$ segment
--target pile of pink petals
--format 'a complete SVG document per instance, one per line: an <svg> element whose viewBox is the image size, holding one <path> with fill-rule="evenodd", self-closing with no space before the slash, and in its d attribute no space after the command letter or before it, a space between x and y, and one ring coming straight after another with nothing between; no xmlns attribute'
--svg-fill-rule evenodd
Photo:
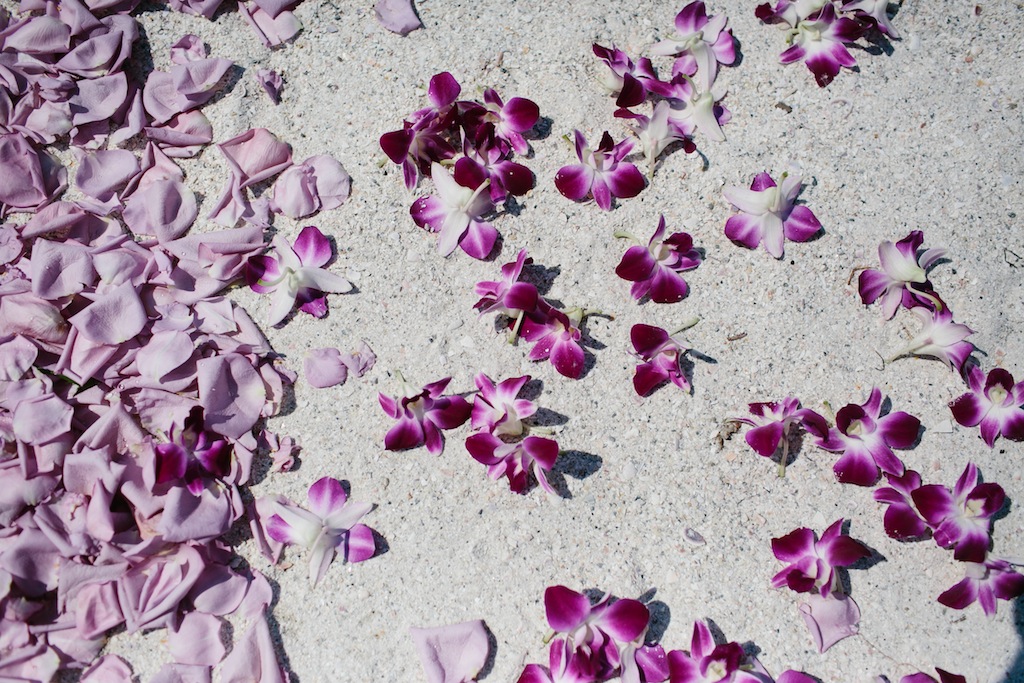
<svg viewBox="0 0 1024 683"><path fill-rule="evenodd" d="M22 18L0 18L0 177L0 304L0 631L3 635L0 679L48 680L60 669L87 667L81 681L130 681L132 667L114 655L95 660L110 632L167 629L167 664L155 680L209 680L215 667L223 680L284 680L265 617L272 595L268 581L255 569L239 568L225 534L238 521L255 518L242 502L257 452L269 454L278 470L290 467L297 449L293 440L266 431L263 421L277 412L294 375L280 364L250 316L221 293L242 279L248 261L268 249L264 234L273 212L297 218L337 206L348 196L349 178L336 160L322 155L295 165L289 147L260 128L220 144L232 176L215 215L228 229L194 234L199 202L173 159L194 156L215 137L200 107L216 94L233 63L210 56L196 36L186 36L172 47L169 70L152 70L145 83L135 83L126 70L139 34L132 3L22 2ZM68 142L77 158L77 201L59 201L70 179L45 146ZM287 5L245 3L242 9L263 27L288 24ZM250 200L247 187L279 174L269 200ZM237 616L234 647L227 652L220 635L230 614ZM219 3L172 3L176 8L210 16ZM142 155L117 147L138 142Z"/></svg>
<svg viewBox="0 0 1024 683"><path fill-rule="evenodd" d="M516 155L524 156L531 150L523 135L531 130L539 119L538 106L530 100L515 96L506 102L491 88L484 90L483 101L458 100L462 87L449 72L442 72L431 78L428 90L430 106L416 111L404 120L402 129L382 134L379 144L390 160L401 167L406 188L413 190L422 176L430 176L437 194L418 198L409 211L418 226L438 234L438 252L447 257L458 247L473 258L485 259L494 247L499 233L484 217L511 196L521 196L534 187L534 178L528 168L513 160Z"/></svg>

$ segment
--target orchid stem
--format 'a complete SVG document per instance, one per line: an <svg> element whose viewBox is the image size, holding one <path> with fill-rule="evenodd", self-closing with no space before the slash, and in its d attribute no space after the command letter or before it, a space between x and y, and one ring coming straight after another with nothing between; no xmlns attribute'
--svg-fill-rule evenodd
<svg viewBox="0 0 1024 683"><path fill-rule="evenodd" d="M525 311L520 310L516 318L512 328L509 340L509 344L514 345L517 341L520 328L525 315Z"/></svg>
<svg viewBox="0 0 1024 683"><path fill-rule="evenodd" d="M629 239L639 244L640 240L636 236L629 232L621 229L614 231L613 235L615 238L624 239Z"/></svg>
<svg viewBox="0 0 1024 683"><path fill-rule="evenodd" d="M788 459L789 449L788 426L783 433L782 453L778 468L778 474L779 478L785 478L786 468Z"/></svg>
<svg viewBox="0 0 1024 683"><path fill-rule="evenodd" d="M681 327L674 331L670 336L674 336L691 328L697 325L702 319L698 316L693 316L686 320Z"/></svg>

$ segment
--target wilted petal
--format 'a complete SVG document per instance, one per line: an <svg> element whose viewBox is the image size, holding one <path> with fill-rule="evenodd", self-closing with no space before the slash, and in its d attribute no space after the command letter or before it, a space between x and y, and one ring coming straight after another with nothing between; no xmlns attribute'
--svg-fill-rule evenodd
<svg viewBox="0 0 1024 683"><path fill-rule="evenodd" d="M138 234L156 236L161 243L169 242L181 236L191 227L198 214L198 207L194 193L182 183L173 179L155 181L141 191L134 193L127 201L122 216L129 229Z"/></svg>
<svg viewBox="0 0 1024 683"><path fill-rule="evenodd" d="M453 625L428 628L410 628L409 632L414 642L429 683L460 683L474 679L486 662L489 650L487 633L482 620L475 620Z"/></svg>
<svg viewBox="0 0 1024 683"><path fill-rule="evenodd" d="M168 647L176 663L192 665L213 666L217 664L223 659L225 651L220 634L222 623L220 619L215 616L198 612L190 612L182 617L179 625L170 631L168 638Z"/></svg>
<svg viewBox="0 0 1024 683"><path fill-rule="evenodd" d="M237 439L249 431L261 415L266 399L265 383L248 359L241 355L231 353L201 360L197 362L199 400L204 409L206 426L222 435Z"/></svg>
<svg viewBox="0 0 1024 683"><path fill-rule="evenodd" d="M807 602L801 604L800 609L806 625L820 652L823 653L837 642L859 632L860 611L855 601L849 596L829 593L825 598L815 593L808 596Z"/></svg>
<svg viewBox="0 0 1024 683"><path fill-rule="evenodd" d="M345 383L348 376L348 367L343 361L340 351L335 348L322 348L312 350L307 353L303 361L304 374L310 385L316 388L325 388Z"/></svg>
<svg viewBox="0 0 1024 683"><path fill-rule="evenodd" d="M375 11L377 19L387 30L404 36L422 25L412 5L411 0L378 0L375 6Z"/></svg>
<svg viewBox="0 0 1024 683"><path fill-rule="evenodd" d="M107 345L118 345L138 335L146 325L148 317L135 287L131 282L125 282L101 294L88 306L70 318L69 322L91 341Z"/></svg>

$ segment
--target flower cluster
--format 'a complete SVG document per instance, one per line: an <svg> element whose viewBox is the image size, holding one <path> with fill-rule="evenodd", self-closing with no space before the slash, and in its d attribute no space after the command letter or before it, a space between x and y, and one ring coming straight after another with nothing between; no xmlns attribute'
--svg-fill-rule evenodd
<svg viewBox="0 0 1024 683"><path fill-rule="evenodd" d="M584 351L580 342L582 335L580 328L582 320L593 312L578 308L563 310L557 308L540 295L535 285L520 281L524 266L532 262L525 249L519 252L516 261L504 264L501 269L502 277L501 281L481 281L476 284L475 292L481 297L474 306L481 314L495 313L511 321L513 341L517 335L534 344L528 356L533 361L549 359L557 371L564 376L578 380L584 369Z"/></svg>
<svg viewBox="0 0 1024 683"><path fill-rule="evenodd" d="M532 129L539 119L539 108L530 100L516 96L505 103L493 88L484 91L483 102L458 99L462 87L449 72L442 72L431 78L428 90L430 106L416 111L403 121L402 129L382 134L379 145L391 161L401 166L406 187L412 191L421 176L430 176L438 195L421 197L413 203L410 212L417 225L438 234L438 251L447 257L457 246L474 258L483 259L491 252L497 239L497 230L483 218L509 197L523 195L534 186L533 176L529 169L513 160L514 155L527 155L530 146L522 135ZM449 173L445 166L453 166L453 173Z"/></svg>
<svg viewBox="0 0 1024 683"><path fill-rule="evenodd" d="M694 622L689 650L668 650L660 644L648 642L646 638L651 616L647 607L639 601L631 599L614 599L607 593L594 603L585 595L558 584L545 590L544 603L547 620L553 632L548 665L527 664L516 683L592 683L617 677L628 683L812 683L815 679L790 669L773 679L756 658L745 653L743 647L737 642L716 643L708 626L702 621Z"/></svg>
<svg viewBox="0 0 1024 683"><path fill-rule="evenodd" d="M990 555L990 529L992 518L1004 506L1005 494L1001 486L994 483L980 483L977 467L970 462L952 489L942 485L923 484L918 472L908 470L901 476L886 475L889 486L876 489L874 498L888 506L884 518L886 531L891 537L903 540L922 538L930 534L939 546L953 549L955 559L964 563L966 577L937 598L940 603L956 609L963 609L977 600L987 616L995 613L997 599L1010 600L1024 593L1024 575L1014 570L1008 561Z"/></svg>
<svg viewBox="0 0 1024 683"><path fill-rule="evenodd" d="M777 0L773 8L768 2L757 6L754 14L764 23L781 25L786 31L786 43L789 47L780 54L783 65L803 60L821 88L829 85L843 67L852 68L857 64L847 47L873 28L891 38L899 38L886 13L887 0Z"/></svg>
<svg viewBox="0 0 1024 683"><path fill-rule="evenodd" d="M857 604L844 592L837 569L846 567L870 555L870 551L861 543L842 533L843 519L835 521L818 540L813 531L807 528L800 528L771 541L773 553L781 561L789 564L772 578L772 585L777 588L784 586L795 592L812 594L801 608L806 624L820 651L824 652L836 642L856 632L860 614Z"/></svg>
<svg viewBox="0 0 1024 683"><path fill-rule="evenodd" d="M487 466L489 476L493 479L507 477L510 490L523 495L528 491L531 472L538 483L547 493L555 493L544 474L553 468L559 452L558 443L552 439L530 434L531 426L527 420L538 410L536 403L518 397L525 385L532 379L529 375L504 380L496 385L486 374L479 373L474 380L479 392L474 398L470 424L477 432L466 439L466 448L474 459Z"/></svg>
<svg viewBox="0 0 1024 683"><path fill-rule="evenodd" d="M657 158L676 141L688 152L696 151L694 139L697 130L713 141L725 140L722 126L730 120L730 113L721 103L725 93L715 84L720 65L732 65L736 58L735 43L725 15L708 15L703 0L687 0L675 19L675 33L650 47L651 56L674 57L669 80L659 79L649 58L642 58L635 63L626 53L614 47L593 46L594 53L605 65L602 82L606 90L615 97L618 107L614 116L629 120L645 155L649 175L653 175ZM647 102L651 105L650 114L642 114L631 109Z"/></svg>

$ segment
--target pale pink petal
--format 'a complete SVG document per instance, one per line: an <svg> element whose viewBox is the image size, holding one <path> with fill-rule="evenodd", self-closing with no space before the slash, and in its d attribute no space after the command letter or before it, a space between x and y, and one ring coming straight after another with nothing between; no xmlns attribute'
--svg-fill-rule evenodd
<svg viewBox="0 0 1024 683"><path fill-rule="evenodd" d="M429 628L410 628L409 632L417 649L428 683L462 683L474 679L486 663L489 650L489 644L486 630L483 621L475 620L452 625Z"/></svg>
<svg viewBox="0 0 1024 683"><path fill-rule="evenodd" d="M217 665L224 657L225 649L220 636L222 622L218 617L200 612L191 612L183 616L176 629L171 629L167 639L170 652L176 663L183 664L209 666Z"/></svg>
<svg viewBox="0 0 1024 683"><path fill-rule="evenodd" d="M412 5L411 0L378 0L375 6L375 11L377 19L387 30L404 36L422 25Z"/></svg>

